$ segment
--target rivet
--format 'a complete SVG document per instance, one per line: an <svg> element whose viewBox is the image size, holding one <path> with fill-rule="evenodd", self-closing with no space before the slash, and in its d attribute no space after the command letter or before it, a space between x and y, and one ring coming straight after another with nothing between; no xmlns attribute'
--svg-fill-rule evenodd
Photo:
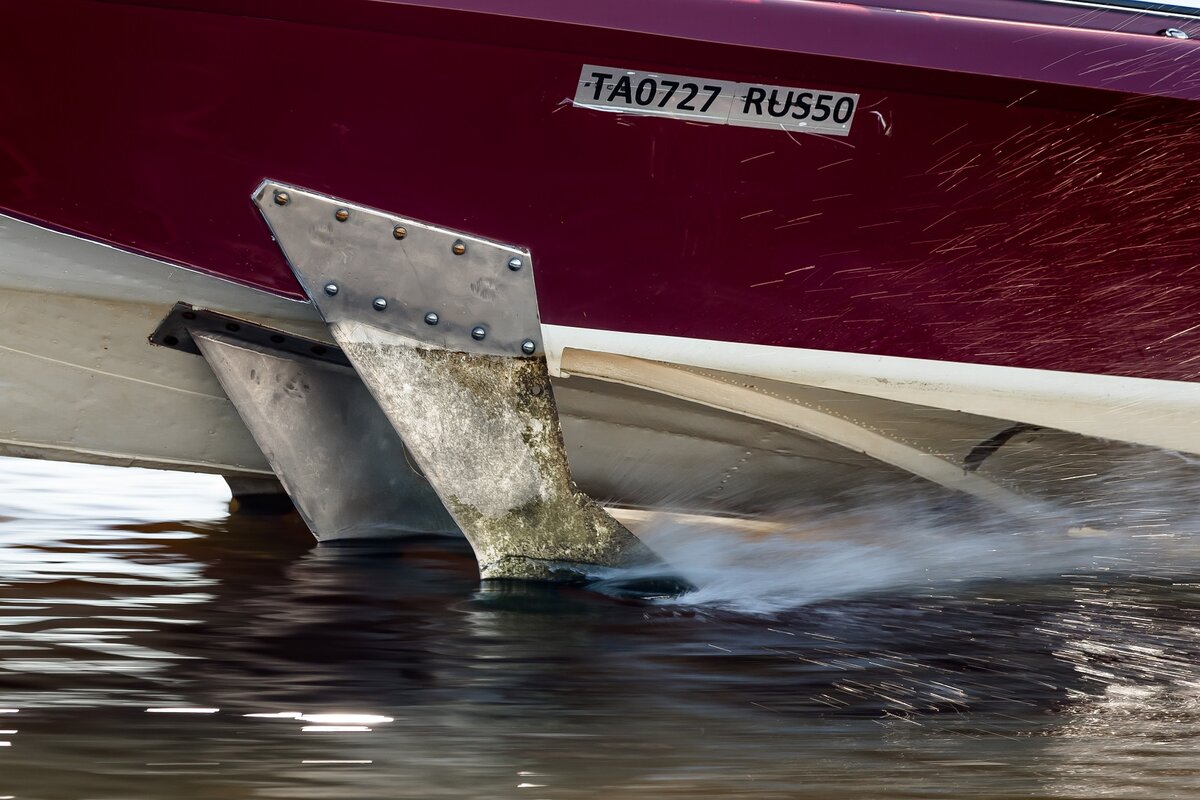
<svg viewBox="0 0 1200 800"><path fill-rule="evenodd" d="M290 195L284 191L275 191L274 196L274 201L277 205L284 206L290 202Z"/></svg>
<svg viewBox="0 0 1200 800"><path fill-rule="evenodd" d="M388 303L386 299L382 297L376 297L372 303L373 307L378 311L384 311L388 308Z"/></svg>
<svg viewBox="0 0 1200 800"><path fill-rule="evenodd" d="M440 320L440 318L438 314L434 312L428 312L424 317L425 323L431 326L434 326L438 324Z"/></svg>
<svg viewBox="0 0 1200 800"><path fill-rule="evenodd" d="M486 336L486 330L483 326L478 326L471 329L471 334L472 338L478 341L483 340Z"/></svg>
<svg viewBox="0 0 1200 800"><path fill-rule="evenodd" d="M523 261L521 258L513 256L507 263L508 268L513 271L519 271L523 266Z"/></svg>
<svg viewBox="0 0 1200 800"><path fill-rule="evenodd" d="M344 222L348 220L350 214L349 210L344 208L339 208L335 213L335 219L340 222Z"/></svg>
<svg viewBox="0 0 1200 800"><path fill-rule="evenodd" d="M461 255L465 254L467 248L465 243L461 240L456 240L452 246L452 252L456 255Z"/></svg>
<svg viewBox="0 0 1200 800"><path fill-rule="evenodd" d="M1171 38L1184 39L1191 39L1190 35L1186 32L1177 28L1168 28L1159 32L1159 35Z"/></svg>
<svg viewBox="0 0 1200 800"><path fill-rule="evenodd" d="M330 296L334 296L338 294L339 290L339 286L335 283L331 282L325 285L324 288L325 293Z"/></svg>
<svg viewBox="0 0 1200 800"><path fill-rule="evenodd" d="M530 355L534 353L536 349L536 344L532 339L527 339L522 342L521 349L523 353Z"/></svg>
<svg viewBox="0 0 1200 800"><path fill-rule="evenodd" d="M393 235L395 239L400 240L404 239L408 234L407 230L404 226L400 225L396 225L393 230Z"/></svg>

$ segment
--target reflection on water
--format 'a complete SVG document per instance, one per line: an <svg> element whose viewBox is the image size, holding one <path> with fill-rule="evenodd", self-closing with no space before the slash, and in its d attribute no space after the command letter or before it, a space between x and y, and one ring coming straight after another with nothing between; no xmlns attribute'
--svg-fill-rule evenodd
<svg viewBox="0 0 1200 800"><path fill-rule="evenodd" d="M1200 791L1200 585L1174 551L1161 562L1112 550L1089 552L1062 575L954 582L940 563L937 580L922 585L911 568L891 587L884 581L750 614L736 604L637 602L571 589L480 588L468 549L452 542L377 543L352 547L314 547L297 520L226 516L223 486L213 478L0 460L0 798L658 798L671 797L840 798L1196 797ZM823 580L832 585L854 584L862 558L822 561Z"/></svg>

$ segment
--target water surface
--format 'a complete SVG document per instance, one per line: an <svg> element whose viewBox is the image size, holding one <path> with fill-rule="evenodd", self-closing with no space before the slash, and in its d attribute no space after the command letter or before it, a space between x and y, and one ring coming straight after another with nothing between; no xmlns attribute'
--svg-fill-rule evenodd
<svg viewBox="0 0 1200 800"><path fill-rule="evenodd" d="M671 601L637 600L578 590L481 590L470 552L452 541L315 547L297 520L229 516L222 482L206 477L0 459L0 797L27 800L178 798L1032 798L1167 798L1200 797L1200 584L1189 544L1174 535L1107 542L1002 537L898 513L880 539L836 548L769 534L736 541L678 525L656 531L656 545L697 577L698 593Z"/></svg>

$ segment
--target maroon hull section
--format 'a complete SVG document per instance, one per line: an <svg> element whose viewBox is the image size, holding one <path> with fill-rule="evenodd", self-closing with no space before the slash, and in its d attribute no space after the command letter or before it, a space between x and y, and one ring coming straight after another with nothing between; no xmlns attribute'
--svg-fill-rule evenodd
<svg viewBox="0 0 1200 800"><path fill-rule="evenodd" d="M23 31L0 52L7 79L0 88L0 207L16 215L292 296L300 292L248 196L267 177L532 248L543 319L546 323L773 345L1180 380L1199 377L1200 142L1193 100L1200 97L1198 45L1149 35L1162 22L1138 17L1135 35L874 11L833 3L613 2L608 24L630 30L637 12L675 37L377 2L205 3L251 9L256 16L77 0L0 3L4 28ZM858 92L862 98L850 137L836 138L622 115L573 108L569 101L583 63ZM513 2L508 8L550 16L551 5Z"/></svg>

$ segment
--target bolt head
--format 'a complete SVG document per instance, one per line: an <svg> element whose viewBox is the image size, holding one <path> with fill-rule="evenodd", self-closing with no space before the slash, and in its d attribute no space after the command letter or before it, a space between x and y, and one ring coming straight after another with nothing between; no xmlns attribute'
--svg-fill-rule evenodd
<svg viewBox="0 0 1200 800"><path fill-rule="evenodd" d="M520 270L523 266L523 260L519 257L514 256L508 260L507 265L510 270L515 271Z"/></svg>
<svg viewBox="0 0 1200 800"><path fill-rule="evenodd" d="M290 201L290 195L284 191L276 191L274 194L274 203L280 206L286 206Z"/></svg>
<svg viewBox="0 0 1200 800"><path fill-rule="evenodd" d="M335 282L330 282L325 285L324 288L325 293L330 296L334 296L337 295L341 288Z"/></svg>
<svg viewBox="0 0 1200 800"><path fill-rule="evenodd" d="M478 341L482 341L486 336L486 329L481 326L476 326L471 330L471 334L472 338Z"/></svg>
<svg viewBox="0 0 1200 800"><path fill-rule="evenodd" d="M388 302L385 298L381 297L376 297L372 302L373 308L378 311L385 311L388 306Z"/></svg>
<svg viewBox="0 0 1200 800"><path fill-rule="evenodd" d="M462 255L466 253L467 248L465 243L461 240L456 240L452 246L452 252L456 255Z"/></svg>
<svg viewBox="0 0 1200 800"><path fill-rule="evenodd" d="M536 344L532 339L527 339L522 342L521 348L522 352L528 355L532 355L536 350Z"/></svg>
<svg viewBox="0 0 1200 800"><path fill-rule="evenodd" d="M395 239L399 240L403 240L408 235L408 231L404 226L400 225L396 225L393 229L393 235Z"/></svg>
<svg viewBox="0 0 1200 800"><path fill-rule="evenodd" d="M431 326L435 326L439 323L440 319L439 315L435 312L428 312L424 317L425 323Z"/></svg>
<svg viewBox="0 0 1200 800"><path fill-rule="evenodd" d="M350 215L349 209L341 208L335 212L335 219L340 222L344 222L348 220Z"/></svg>

